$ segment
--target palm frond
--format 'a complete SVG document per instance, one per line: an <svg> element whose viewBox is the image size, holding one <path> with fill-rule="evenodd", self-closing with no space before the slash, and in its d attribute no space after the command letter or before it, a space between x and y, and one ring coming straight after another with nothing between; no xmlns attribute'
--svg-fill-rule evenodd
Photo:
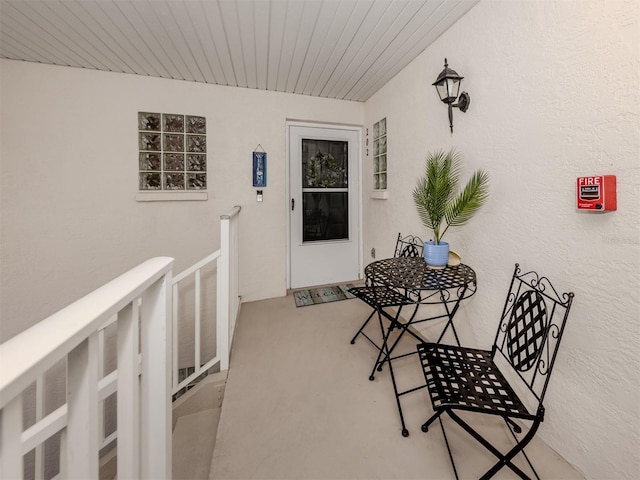
<svg viewBox="0 0 640 480"><path fill-rule="evenodd" d="M479 170L473 173L473 174L464 188L453 200L449 205L445 214L445 219L448 226L459 226L468 222L487 201L489 193L489 177L487 172L483 170Z"/></svg>
<svg viewBox="0 0 640 480"><path fill-rule="evenodd" d="M437 244L441 237L440 228L447 211L447 206L454 196L458 186L461 169L461 155L453 150L446 152L441 150L427 156L425 163L425 173L418 181L413 193L413 198L423 225L433 230Z"/></svg>
<svg viewBox="0 0 640 480"><path fill-rule="evenodd" d="M434 234L434 239L438 244L449 227L462 225L469 221L485 203L489 194L489 174L483 170L479 170L474 173L462 191L458 192L459 181L462 171L462 156L453 149L448 152L440 150L428 155L425 162L424 175L419 178L413 193L413 197L420 219L424 226L432 230ZM442 231L443 221L445 225Z"/></svg>

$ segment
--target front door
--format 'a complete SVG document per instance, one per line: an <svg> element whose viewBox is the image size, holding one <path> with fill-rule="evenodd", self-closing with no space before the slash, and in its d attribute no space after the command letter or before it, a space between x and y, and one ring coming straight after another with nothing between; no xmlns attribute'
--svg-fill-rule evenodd
<svg viewBox="0 0 640 480"><path fill-rule="evenodd" d="M289 124L290 212L290 288L296 288L357 280L360 275L360 232L359 175L360 129L334 126L308 126Z"/></svg>

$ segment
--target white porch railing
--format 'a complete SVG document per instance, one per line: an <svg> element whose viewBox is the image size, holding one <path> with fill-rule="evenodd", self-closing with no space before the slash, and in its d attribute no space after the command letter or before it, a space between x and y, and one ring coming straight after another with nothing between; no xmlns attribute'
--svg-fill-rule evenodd
<svg viewBox="0 0 640 480"><path fill-rule="evenodd" d="M2 417L0 452L0 477L7 479L23 479L23 456L57 433L61 432L60 463L60 476L64 478L98 478L98 456L101 445L99 419L99 400L116 384L118 395L118 428L120 435L118 474L121 478L169 478L171 474L171 455L153 455L154 452L171 452L170 357L168 340L172 335L169 315L171 298L168 294L173 258L158 257L147 261L4 343L0 347L0 405ZM22 393L54 364L66 358L67 365L66 386L66 403L23 432ZM118 342L118 374L100 379L98 333L117 314Z"/></svg>
<svg viewBox="0 0 640 480"><path fill-rule="evenodd" d="M231 212L220 217L220 249L205 258L173 278L173 328L176 333L179 328L179 290L180 282L194 277L194 372L179 382L178 371L179 367L178 356L179 352L178 335L174 335L173 350L173 389L172 393L176 393L206 371L219 364L220 371L228 370L231 345L240 303L238 291L238 217L241 207L236 205ZM201 300L202 296L201 277L202 269L217 260L216 333L216 355L203 361L201 357L201 321L202 311Z"/></svg>
<svg viewBox="0 0 640 480"><path fill-rule="evenodd" d="M60 434L59 478L98 479L99 449L118 437L118 478L171 478L171 394L180 388L176 381L171 382L173 354L172 294L181 279L194 274L198 285L199 270L207 263L218 260L217 349L216 356L203 365L200 371L219 363L221 371L228 369L230 347L239 306L238 287L238 241L237 218L241 207L235 207L231 214L221 216L221 249L172 280L173 259L164 257L150 259L4 343L0 347L0 479L20 479L24 477L23 456L35 449L35 479L44 477L43 442ZM66 399L62 406L45 415L43 407L45 373L56 363L66 359ZM117 369L107 375L102 374L104 330L115 322L117 330ZM117 432L104 439L102 412L103 401L114 392L117 399ZM25 389L36 384L36 423L23 430L23 398ZM173 366L174 377L178 368Z"/></svg>

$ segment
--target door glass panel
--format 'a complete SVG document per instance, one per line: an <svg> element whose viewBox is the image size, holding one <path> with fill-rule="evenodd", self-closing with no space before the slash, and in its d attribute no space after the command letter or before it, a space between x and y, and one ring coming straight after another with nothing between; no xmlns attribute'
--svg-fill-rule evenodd
<svg viewBox="0 0 640 480"><path fill-rule="evenodd" d="M312 139L302 139L302 188L348 188L348 142L344 141L314 140Z"/></svg>
<svg viewBox="0 0 640 480"><path fill-rule="evenodd" d="M307 242L333 240L348 239L348 192L303 192L303 242Z"/></svg>
<svg viewBox="0 0 640 480"><path fill-rule="evenodd" d="M311 139L302 139L302 158L303 232L303 242L338 240L348 239L348 141L342 141Z"/></svg>

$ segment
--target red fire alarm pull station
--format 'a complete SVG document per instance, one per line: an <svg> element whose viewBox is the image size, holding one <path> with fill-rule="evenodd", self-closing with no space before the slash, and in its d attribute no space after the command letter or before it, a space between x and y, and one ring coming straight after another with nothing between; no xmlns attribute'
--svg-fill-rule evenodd
<svg viewBox="0 0 640 480"><path fill-rule="evenodd" d="M577 210L596 211L602 212L609 211L615 211L617 208L616 175L605 175L603 176L598 176L578 177L576 186L577 206Z"/></svg>

